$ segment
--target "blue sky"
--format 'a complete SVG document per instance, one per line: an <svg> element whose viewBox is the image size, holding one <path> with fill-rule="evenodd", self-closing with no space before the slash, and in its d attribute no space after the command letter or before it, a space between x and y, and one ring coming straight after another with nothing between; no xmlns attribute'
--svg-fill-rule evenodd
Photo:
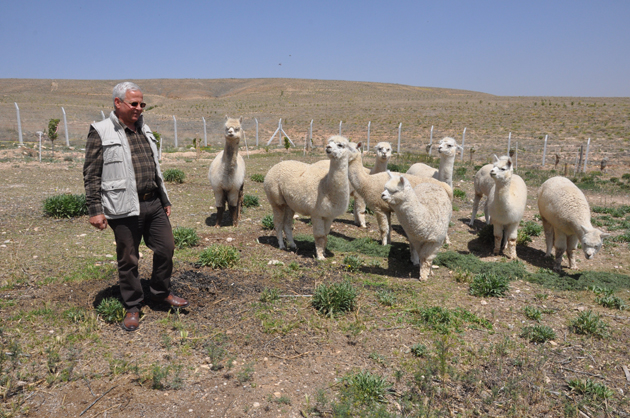
<svg viewBox="0 0 630 418"><path fill-rule="evenodd" d="M62 0L48 1L3 1L0 23L0 78L93 79L206 78L300 78L384 82L418 86L456 88L510 96L630 96L630 1L471 1L275 1L188 1L140 0L99 2Z"/></svg>

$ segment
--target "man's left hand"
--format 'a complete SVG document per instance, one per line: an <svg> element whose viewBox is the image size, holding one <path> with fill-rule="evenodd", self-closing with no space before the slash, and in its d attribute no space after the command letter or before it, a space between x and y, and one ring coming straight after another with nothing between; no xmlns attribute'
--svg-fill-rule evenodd
<svg viewBox="0 0 630 418"><path fill-rule="evenodd" d="M171 206L168 206L164 207L164 209L166 213L167 217L170 217L171 213Z"/></svg>

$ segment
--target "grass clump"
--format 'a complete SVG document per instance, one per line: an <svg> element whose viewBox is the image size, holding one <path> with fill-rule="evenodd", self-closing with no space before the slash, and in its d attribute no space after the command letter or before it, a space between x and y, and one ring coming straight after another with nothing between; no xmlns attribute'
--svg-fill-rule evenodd
<svg viewBox="0 0 630 418"><path fill-rule="evenodd" d="M103 318L103 320L109 323L116 323L120 322L125 318L126 310L120 300L115 298L106 298L101 301L96 309L97 313Z"/></svg>
<svg viewBox="0 0 630 418"><path fill-rule="evenodd" d="M63 316L68 320L71 322L76 323L83 322L86 318L87 314L86 310L80 307L73 307L69 309L68 309L63 312Z"/></svg>
<svg viewBox="0 0 630 418"><path fill-rule="evenodd" d="M269 288L265 287L261 293L260 298L259 296L259 301L263 303L272 303L278 300L279 300L279 290L275 288Z"/></svg>
<svg viewBox="0 0 630 418"><path fill-rule="evenodd" d="M466 192L460 189L453 189L453 195L456 199L457 198L464 200L466 197Z"/></svg>
<svg viewBox="0 0 630 418"><path fill-rule="evenodd" d="M525 338L531 342L536 343L543 343L550 340L554 340L556 337L555 331L551 327L544 325L535 325L533 326L528 326L524 327L521 333L521 337Z"/></svg>
<svg viewBox="0 0 630 418"><path fill-rule="evenodd" d="M609 334L608 330L609 326L605 322L601 320L600 316L589 310L580 313L570 324L570 328L574 333L584 335L590 335L601 339L606 338Z"/></svg>
<svg viewBox="0 0 630 418"><path fill-rule="evenodd" d="M176 249L177 248L195 247L198 244L200 239L196 232L193 228L181 227L176 227L173 231Z"/></svg>
<svg viewBox="0 0 630 418"><path fill-rule="evenodd" d="M49 197L44 200L43 207L44 213L48 216L56 218L69 218L82 216L88 214L85 194L64 194Z"/></svg>
<svg viewBox="0 0 630 418"><path fill-rule="evenodd" d="M594 286L590 288L597 296L595 300L600 305L610 309L624 310L628 308L624 301L620 298L614 295L614 290Z"/></svg>
<svg viewBox="0 0 630 418"><path fill-rule="evenodd" d="M168 169L163 172L163 174L164 180L168 182L174 183L178 183L180 184L184 182L185 180L186 175L185 174L182 170L178 169Z"/></svg>
<svg viewBox="0 0 630 418"><path fill-rule="evenodd" d="M418 343L412 346L410 350L413 355L417 357L424 357L428 354L428 350L426 346L422 344Z"/></svg>
<svg viewBox="0 0 630 418"><path fill-rule="evenodd" d="M274 225L273 216L271 215L266 215L262 218L261 223L262 225L264 230L272 230L274 229Z"/></svg>
<svg viewBox="0 0 630 418"><path fill-rule="evenodd" d="M253 182L262 183L264 182L265 176L262 174L252 174L250 177L250 178Z"/></svg>
<svg viewBox="0 0 630 418"><path fill-rule="evenodd" d="M343 313L354 310L356 305L357 290L347 281L339 283L334 283L330 285L322 284L317 286L313 294L312 305L317 311L326 316L332 318L339 313Z"/></svg>
<svg viewBox="0 0 630 418"><path fill-rule="evenodd" d="M482 273L475 277L469 287L469 293L474 296L483 297L502 297L509 289L509 283L507 278L490 273Z"/></svg>
<svg viewBox="0 0 630 418"><path fill-rule="evenodd" d="M243 199L243 206L247 208L255 207L259 207L260 206L259 199L257 196L251 195L245 195Z"/></svg>
<svg viewBox="0 0 630 418"><path fill-rule="evenodd" d="M383 291L378 291L376 294L378 301L378 302L384 306L392 306L395 304L396 300L395 294L393 292L385 290L381 290Z"/></svg>
<svg viewBox="0 0 630 418"><path fill-rule="evenodd" d="M221 269L234 266L239 260L239 253L237 249L230 246L218 244L214 244L202 251L199 260L200 265L210 267L214 269Z"/></svg>
<svg viewBox="0 0 630 418"><path fill-rule="evenodd" d="M343 262L343 267L350 272L357 272L363 264L361 258L358 257L354 255L349 255L344 257Z"/></svg>
<svg viewBox="0 0 630 418"><path fill-rule="evenodd" d="M380 376L373 374L369 371L362 371L357 373L344 376L341 381L345 386L343 392L343 396L351 399L356 403L360 405L367 406L386 402L386 395L391 385L385 379Z"/></svg>
<svg viewBox="0 0 630 418"><path fill-rule="evenodd" d="M417 315L416 322L436 331L442 334L448 334L453 330L459 332L463 323L467 323L471 324L475 327L480 326L487 329L492 329L492 324L487 320L480 318L464 309L458 308L452 310L438 306L425 308L413 308L410 312Z"/></svg>
<svg viewBox="0 0 630 418"><path fill-rule="evenodd" d="M574 392L581 395L586 396L594 400L603 401L613 396L613 391L604 384L594 382L589 378L586 379L572 379L567 382L570 389Z"/></svg>
<svg viewBox="0 0 630 418"><path fill-rule="evenodd" d="M531 320L539 321L541 319L542 315L542 311L539 309L535 307L527 305L523 310L525 317Z"/></svg>

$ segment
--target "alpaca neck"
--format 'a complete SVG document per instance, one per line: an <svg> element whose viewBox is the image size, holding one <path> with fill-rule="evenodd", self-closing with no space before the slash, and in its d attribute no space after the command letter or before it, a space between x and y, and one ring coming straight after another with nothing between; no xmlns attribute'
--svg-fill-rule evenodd
<svg viewBox="0 0 630 418"><path fill-rule="evenodd" d="M236 165L238 156L238 143L230 141L226 138L224 149L223 159L231 165Z"/></svg>
<svg viewBox="0 0 630 418"><path fill-rule="evenodd" d="M332 159L330 162L329 171L326 176L325 181L327 184L326 190L330 193L345 190L345 194L349 193L348 164L348 158L342 158L340 159Z"/></svg>
<svg viewBox="0 0 630 418"><path fill-rule="evenodd" d="M359 155L353 160L348 162L348 174L349 180L353 187L359 194L364 195L364 191L369 180L369 174L367 174L363 166L361 156Z"/></svg>
<svg viewBox="0 0 630 418"><path fill-rule="evenodd" d="M448 184L452 187L452 178L455 155L451 156L446 156L441 158L440 161L439 172L438 177L439 175L439 180Z"/></svg>
<svg viewBox="0 0 630 418"><path fill-rule="evenodd" d="M375 165L370 172L371 174L383 172L387 171L387 168L388 160L381 160L383 159L377 157L375 163Z"/></svg>
<svg viewBox="0 0 630 418"><path fill-rule="evenodd" d="M510 195L511 177L501 181L495 181L495 199L504 203L504 204L510 201Z"/></svg>

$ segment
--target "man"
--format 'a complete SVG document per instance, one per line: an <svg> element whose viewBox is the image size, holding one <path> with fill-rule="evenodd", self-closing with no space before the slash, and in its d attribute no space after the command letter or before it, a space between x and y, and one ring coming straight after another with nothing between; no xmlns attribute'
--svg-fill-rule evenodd
<svg viewBox="0 0 630 418"><path fill-rule="evenodd" d="M188 307L188 302L170 292L170 278L173 266L174 240L169 219L171 206L165 187L158 160L156 140L148 126L143 121L142 113L145 106L140 88L132 82L122 82L113 88L114 109L106 120L91 125L86 144L86 155L83 173L90 224L102 231L109 224L114 232L116 245L120 289L127 313L120 326L127 331L135 331L139 325L140 310L144 295L138 273L139 245L143 237L146 244L154 253L152 274L150 284L150 298L176 308Z"/></svg>

